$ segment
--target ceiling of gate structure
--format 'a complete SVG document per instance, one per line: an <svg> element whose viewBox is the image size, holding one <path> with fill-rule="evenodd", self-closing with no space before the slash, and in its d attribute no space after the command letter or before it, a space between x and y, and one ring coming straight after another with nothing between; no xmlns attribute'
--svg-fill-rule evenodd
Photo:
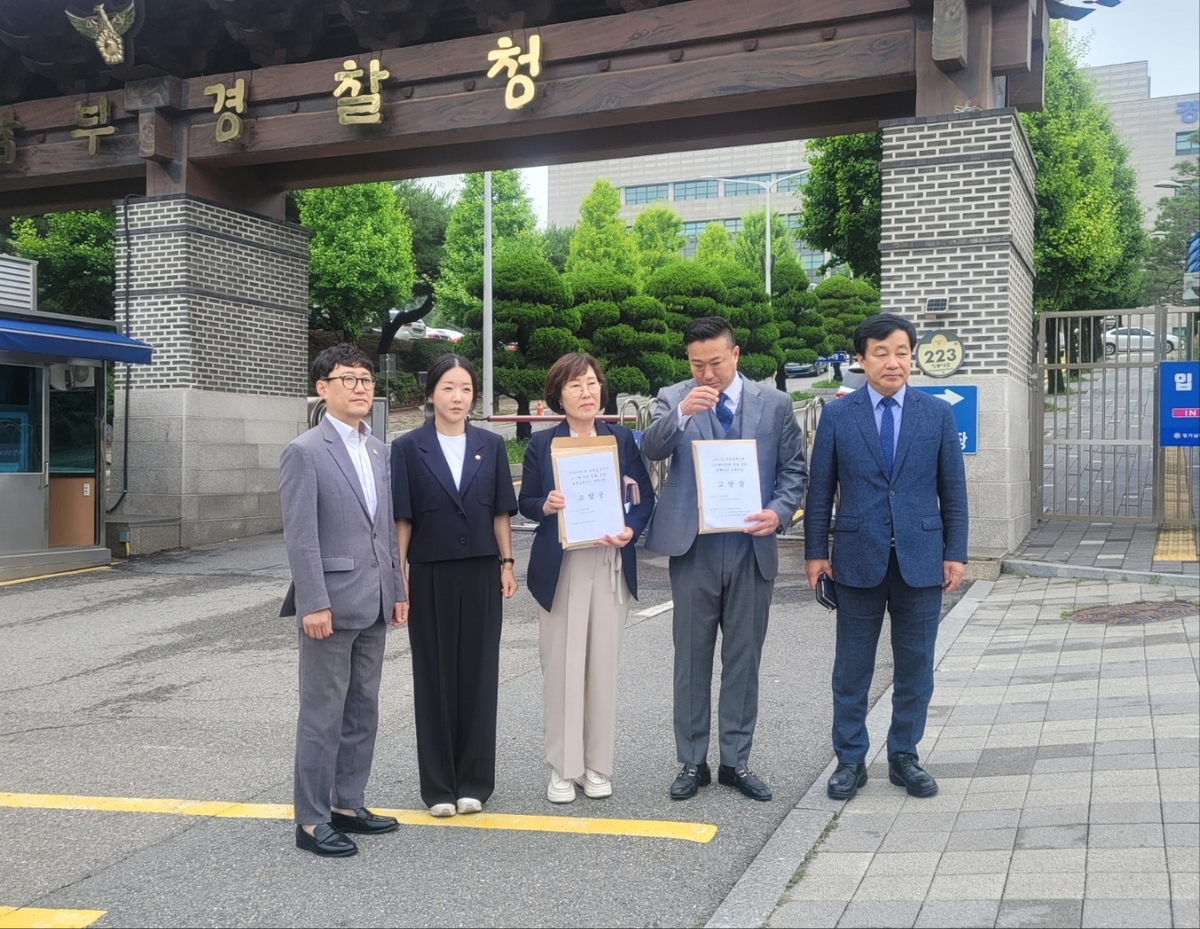
<svg viewBox="0 0 1200 929"><path fill-rule="evenodd" d="M285 189L781 140L871 129L879 120L995 105L1040 106L1047 0L103 0L0 0L0 214L94 206L130 194L188 193L270 213ZM1009 88L997 100L998 78Z"/></svg>

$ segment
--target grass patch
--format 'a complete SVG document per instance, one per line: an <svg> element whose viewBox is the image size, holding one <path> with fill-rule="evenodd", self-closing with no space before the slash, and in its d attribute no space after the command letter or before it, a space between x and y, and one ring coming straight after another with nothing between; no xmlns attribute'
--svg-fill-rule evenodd
<svg viewBox="0 0 1200 929"><path fill-rule="evenodd" d="M522 464L524 455L528 440L517 438L507 438L505 442L507 457L510 464Z"/></svg>
<svg viewBox="0 0 1200 929"><path fill-rule="evenodd" d="M786 890L790 890L800 882L805 875L807 866L816 856L820 847L827 838L838 826L839 815L835 814L831 820L824 829L788 882Z"/></svg>
<svg viewBox="0 0 1200 929"><path fill-rule="evenodd" d="M840 382L837 382L831 379L828 379L815 382L810 386L817 389L835 389L840 386Z"/></svg>
<svg viewBox="0 0 1200 929"><path fill-rule="evenodd" d="M794 391L790 394L792 401L804 401L812 399L816 396L814 393L807 391Z"/></svg>

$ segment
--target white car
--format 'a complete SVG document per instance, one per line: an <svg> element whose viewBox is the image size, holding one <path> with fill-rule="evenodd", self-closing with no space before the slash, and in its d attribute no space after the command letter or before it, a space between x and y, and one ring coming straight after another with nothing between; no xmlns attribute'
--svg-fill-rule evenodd
<svg viewBox="0 0 1200 929"><path fill-rule="evenodd" d="M463 333L452 329L430 327L426 329L426 333L425 337L429 339L439 339L449 341L453 343L458 341L463 337Z"/></svg>
<svg viewBox="0 0 1200 929"><path fill-rule="evenodd" d="M1105 355L1113 355L1119 352L1148 352L1156 350L1157 338L1154 332L1145 328L1133 327L1123 327L1109 330L1105 334ZM1173 353L1178 347L1178 340L1175 336L1167 335L1165 339L1167 354Z"/></svg>

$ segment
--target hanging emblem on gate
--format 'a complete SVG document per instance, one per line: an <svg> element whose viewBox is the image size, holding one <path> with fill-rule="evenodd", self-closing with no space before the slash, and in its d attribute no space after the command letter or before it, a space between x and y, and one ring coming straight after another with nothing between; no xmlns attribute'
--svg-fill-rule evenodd
<svg viewBox="0 0 1200 929"><path fill-rule="evenodd" d="M940 378L949 377L959 370L963 363L963 346L956 333L950 330L938 330L925 334L916 345L916 360L923 374L931 377Z"/></svg>
<svg viewBox="0 0 1200 929"><path fill-rule="evenodd" d="M110 18L106 12L102 3L94 6L94 15L86 17L75 15L68 10L64 11L68 19L77 31L94 41L104 61L111 65L121 64L125 59L123 35L133 26L136 18L135 3L131 2L124 10L116 13Z"/></svg>

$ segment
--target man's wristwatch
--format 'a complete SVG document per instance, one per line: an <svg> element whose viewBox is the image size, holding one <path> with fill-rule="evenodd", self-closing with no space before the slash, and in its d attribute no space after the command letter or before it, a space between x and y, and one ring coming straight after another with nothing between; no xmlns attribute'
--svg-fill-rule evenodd
<svg viewBox="0 0 1200 929"><path fill-rule="evenodd" d="M502 567L507 564L515 565L515 559L510 557L508 558L501 557L499 560Z"/></svg>

